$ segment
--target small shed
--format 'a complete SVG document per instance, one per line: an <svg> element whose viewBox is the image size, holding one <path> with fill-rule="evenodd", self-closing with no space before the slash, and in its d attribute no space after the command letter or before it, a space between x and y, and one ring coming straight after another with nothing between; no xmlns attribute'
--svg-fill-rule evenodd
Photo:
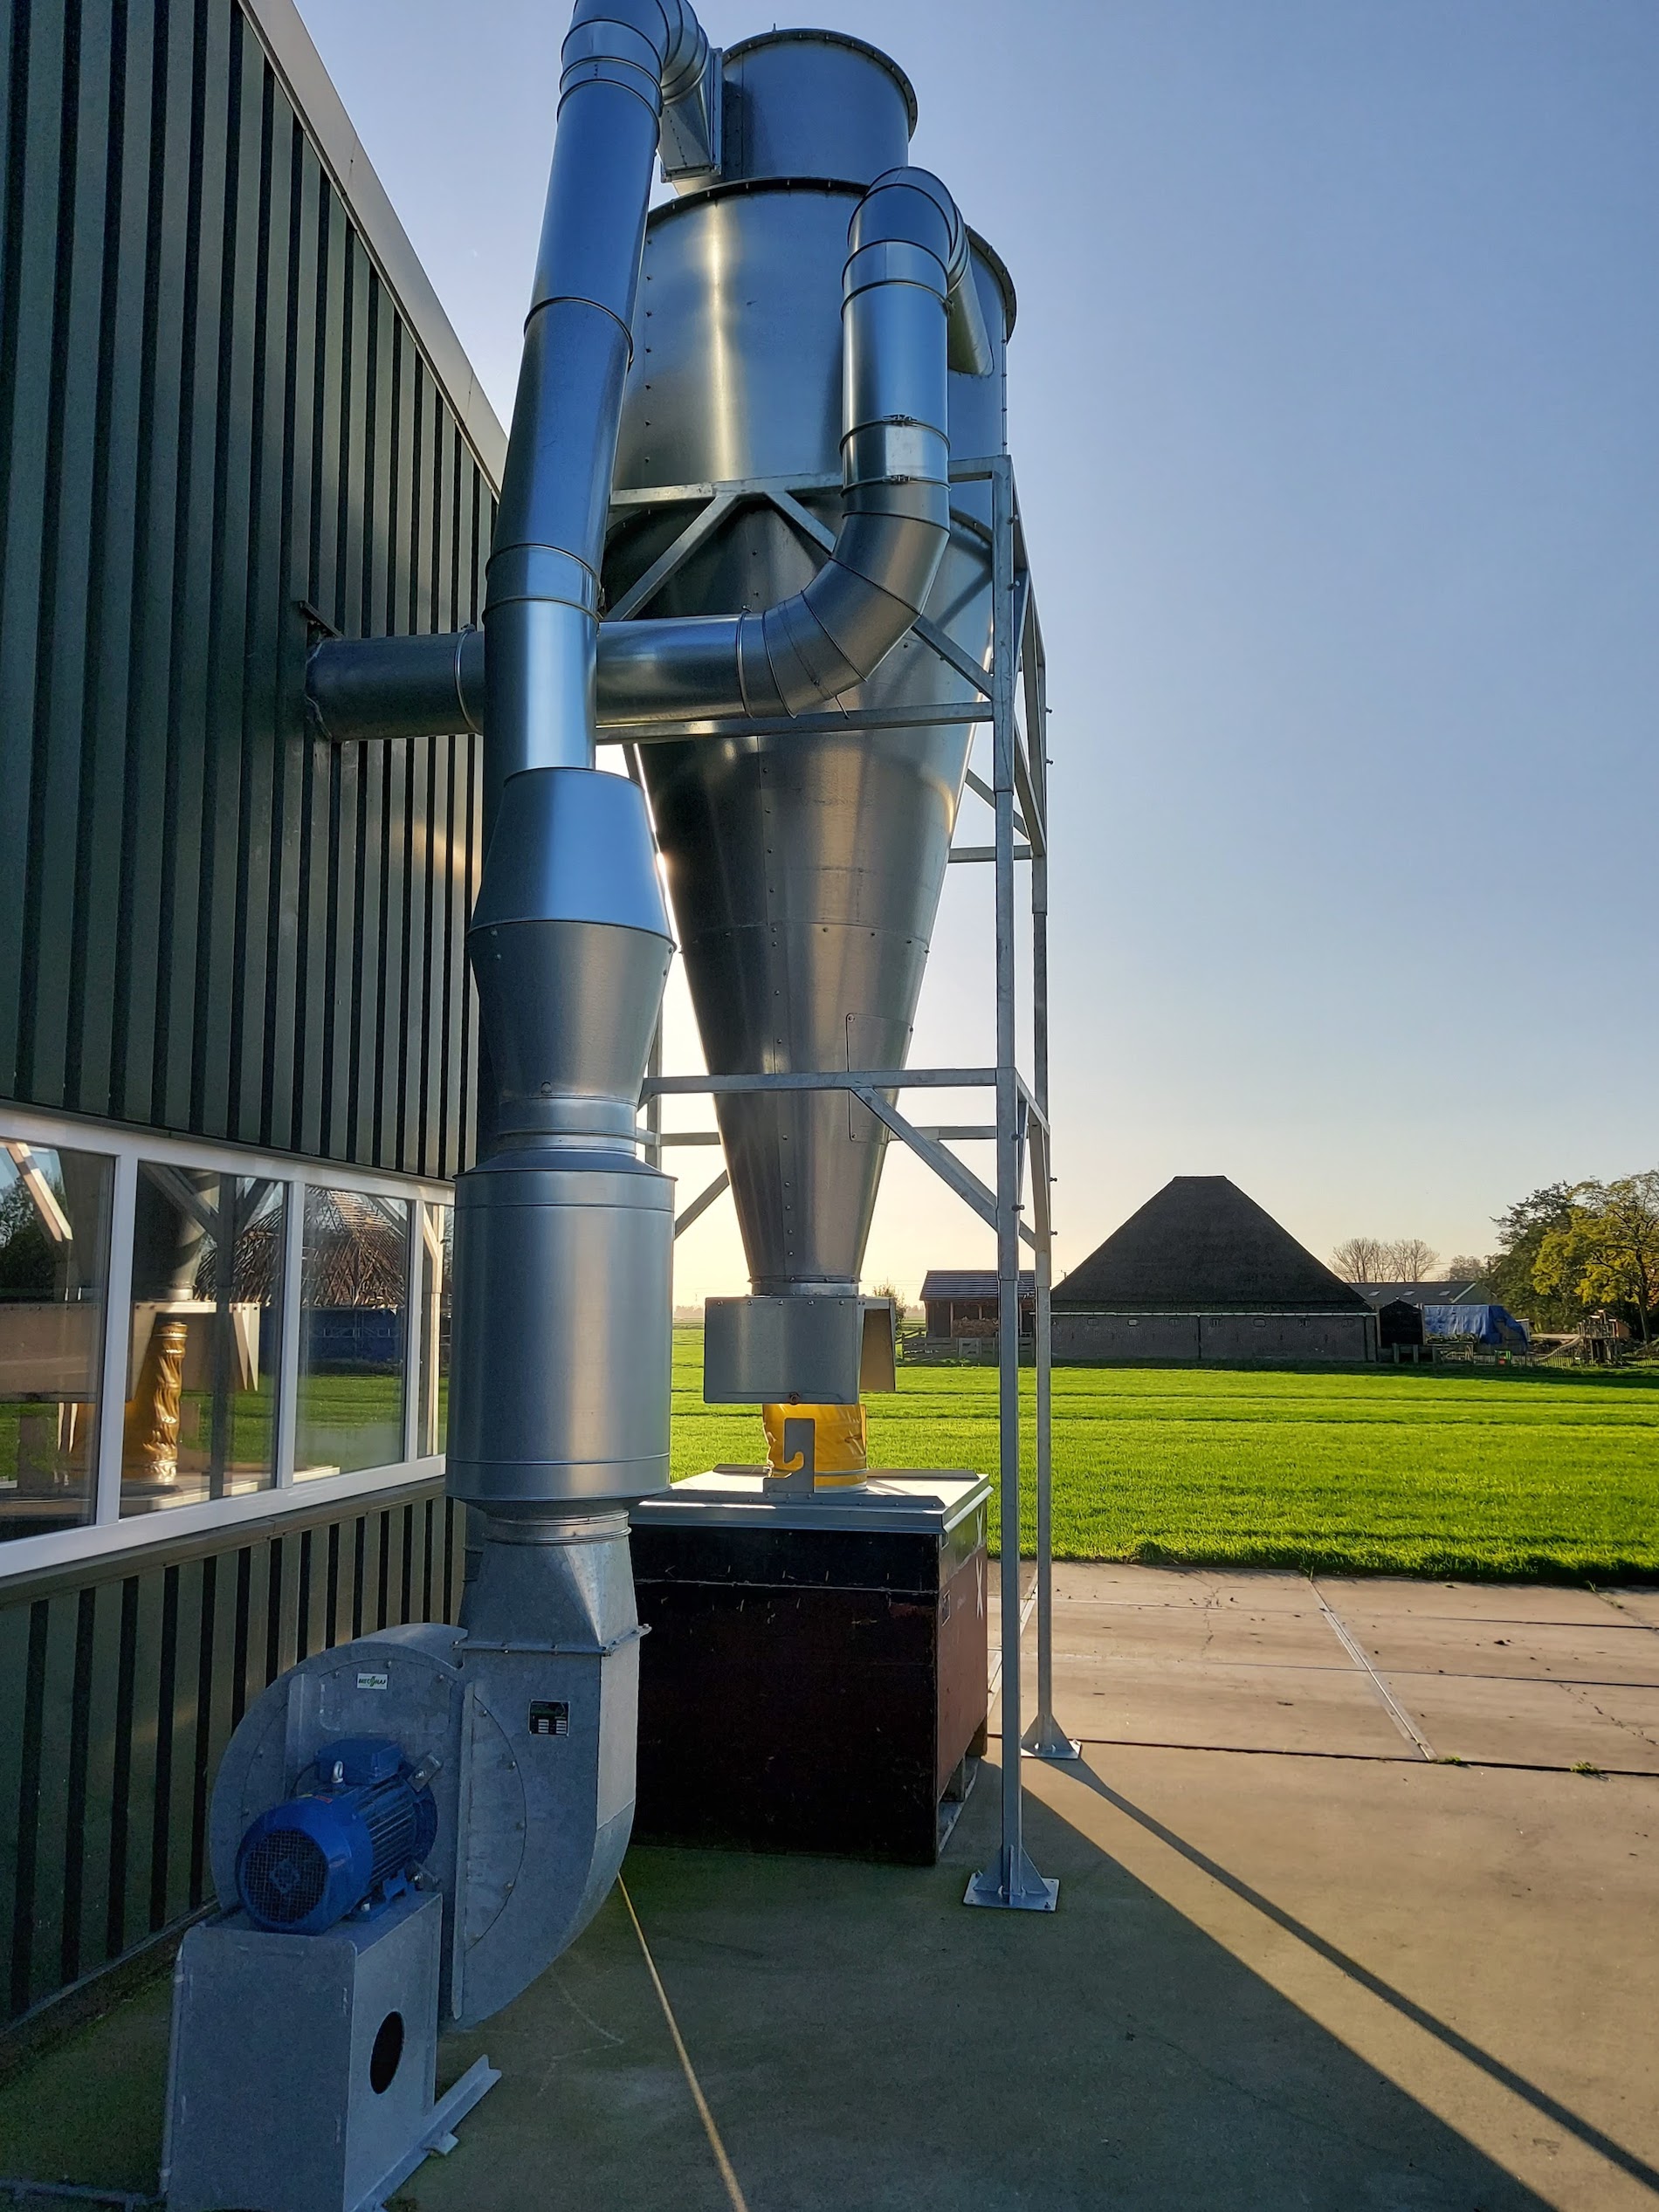
<svg viewBox="0 0 1659 2212"><path fill-rule="evenodd" d="M922 1286L921 1297L926 1317L926 1336L930 1342L944 1342L964 1336L980 1336L995 1333L999 1320L998 1279L995 1270L933 1270L928 1271ZM1028 1270L1019 1276L1021 1336L1032 1336L1035 1328L1035 1274Z"/></svg>
<svg viewBox="0 0 1659 2212"><path fill-rule="evenodd" d="M1424 1343L1424 1319L1422 1307L1407 1297L1397 1297L1378 1307L1379 1349L1384 1355L1397 1350L1420 1350Z"/></svg>

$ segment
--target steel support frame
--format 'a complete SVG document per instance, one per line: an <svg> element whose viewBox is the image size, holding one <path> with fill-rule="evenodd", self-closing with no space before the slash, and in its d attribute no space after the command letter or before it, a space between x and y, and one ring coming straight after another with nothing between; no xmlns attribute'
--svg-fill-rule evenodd
<svg viewBox="0 0 1659 2212"><path fill-rule="evenodd" d="M1014 821L1016 786L1032 855L1034 945L1036 918L1036 874L1039 852L1047 864L1046 787L1034 782L1016 719L1016 690L1036 604L1024 554L1011 462L1000 456L988 466L992 491L993 641L992 664L996 1075L1001 1553L1002 1837L997 1858L970 1879L963 1901L971 1906L1021 1910L1055 1910L1058 1881L1040 1874L1024 1851L1021 1719L1020 1245L1025 1137L1017 1069L1017 1002ZM1033 1123L1043 1130L1037 1155L1046 1178L1049 1156L1046 1054L1043 1064L1034 1064ZM1037 1211L1038 1272L1047 1258L1051 1213L1046 1181ZM1043 1411L1047 1412L1047 1345L1039 1332L1035 1350ZM1046 726L1038 719L1031 730L1035 754L1046 768ZM1044 1440L1038 1445L1039 1475L1049 1459ZM1032 985L1035 1015L1040 978L1034 960ZM1039 1585L1046 1579L1044 1561L1038 1558ZM1046 1002L1040 1024L1046 1042Z"/></svg>
<svg viewBox="0 0 1659 2212"><path fill-rule="evenodd" d="M1022 1756L1077 1757L1052 1716L1050 1343L1052 1233L1047 951L1047 707L1043 645L1010 458L1002 454L952 464L952 483L988 482L992 491L992 525L953 509L953 520L988 543L994 576L991 667L982 670L929 621L918 622L914 633L980 692L981 699L898 710L831 710L788 718L601 725L598 741L626 745L636 775L639 745L706 736L795 735L859 728L990 722L993 732L992 783L970 772L967 787L995 814L995 844L954 848L951 859L995 867L995 1064L990 1067L710 1076L664 1075L657 1050L641 1093L646 1120L638 1138L655 1163L667 1145L719 1142L714 1131L664 1132L659 1103L665 1096L843 1089L857 1098L995 1232L999 1304L999 1499L1001 1516L1002 1829L998 1856L967 1884L967 1906L1053 1911L1059 1884L1039 1874L1024 1848ZM754 478L616 495L612 515L646 505L694 504L698 512L618 604L610 620L637 615L687 556L740 505L766 502L826 551L833 536L800 502L799 494L838 489L838 477ZM1037 1715L1022 1742L1021 1732L1021 1472L1019 1261L1022 1241L1033 1248L1035 1266ZM905 1089L994 1089L995 1123L921 1127L890 1102ZM1016 865L1031 868L1033 1071L1029 1083L1017 1067ZM946 1149L947 1142L995 1140L994 1189ZM728 1185L722 1173L676 1219L677 1236L700 1217ZM1033 1180L1032 1221L1023 1219L1027 1157Z"/></svg>

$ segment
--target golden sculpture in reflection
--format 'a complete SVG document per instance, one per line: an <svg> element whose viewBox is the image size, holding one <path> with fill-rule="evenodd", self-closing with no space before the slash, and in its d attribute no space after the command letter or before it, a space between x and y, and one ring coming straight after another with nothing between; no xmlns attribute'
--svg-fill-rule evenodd
<svg viewBox="0 0 1659 2212"><path fill-rule="evenodd" d="M134 1395L127 1406L122 1480L141 1482L155 1487L170 1487L177 1482L183 1368L189 1327L182 1317L157 1316L141 1359Z"/></svg>

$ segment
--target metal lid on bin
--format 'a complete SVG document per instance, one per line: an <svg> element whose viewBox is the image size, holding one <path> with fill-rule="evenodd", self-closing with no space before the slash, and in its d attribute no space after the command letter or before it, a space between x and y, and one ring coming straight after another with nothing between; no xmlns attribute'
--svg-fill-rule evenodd
<svg viewBox="0 0 1659 2212"><path fill-rule="evenodd" d="M862 1487L827 1489L812 1498L768 1496L766 1473L762 1467L718 1466L641 1501L630 1510L632 1522L637 1527L689 1525L814 1530L838 1533L919 1534L941 1539L989 1501L990 1477L965 1470L873 1470Z"/></svg>

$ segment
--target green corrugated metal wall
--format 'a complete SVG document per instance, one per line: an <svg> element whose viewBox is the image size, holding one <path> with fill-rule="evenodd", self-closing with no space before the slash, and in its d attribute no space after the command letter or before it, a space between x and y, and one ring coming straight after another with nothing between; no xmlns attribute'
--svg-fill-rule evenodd
<svg viewBox="0 0 1659 2212"><path fill-rule="evenodd" d="M465 1515L433 1484L390 1505L326 1510L306 1523L178 1545L176 1552L44 1575L0 1604L0 2024L13 2020L140 1948L203 1905L211 1894L206 1829L210 1787L229 1736L254 1697L299 1659L353 1636L404 1621L453 1618L460 1599Z"/></svg>
<svg viewBox="0 0 1659 2212"><path fill-rule="evenodd" d="M316 615L345 635L454 628L478 616L494 510L493 488L237 0L7 0L0 27L0 1098L396 1171L451 1177L469 1153L473 1077L464 931L478 863L473 739L335 751L305 733L302 675ZM170 1928L207 1896L204 1817L213 1770L246 1701L305 1652L396 1620L452 1618L461 1583L462 1516L431 1484L410 1496L36 1577L0 1600L0 2016L13 2020Z"/></svg>
<svg viewBox="0 0 1659 2212"><path fill-rule="evenodd" d="M337 752L305 736L300 711L309 605L344 635L451 629L478 616L494 508L492 487L235 0L10 0L0 43L0 1096L416 1173L452 1175L468 1151L472 1078L464 932L477 855L473 740L448 738Z"/></svg>

